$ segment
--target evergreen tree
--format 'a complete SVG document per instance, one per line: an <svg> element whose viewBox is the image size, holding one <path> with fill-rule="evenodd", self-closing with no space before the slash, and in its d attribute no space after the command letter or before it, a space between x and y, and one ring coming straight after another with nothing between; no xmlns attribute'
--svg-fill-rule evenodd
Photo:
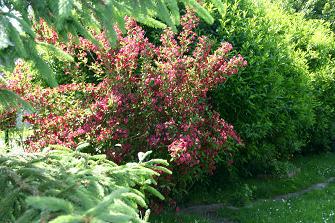
<svg viewBox="0 0 335 223"><path fill-rule="evenodd" d="M149 215L149 210L142 214L139 209L146 209L148 200L145 195L151 194L161 199L165 199L152 185L157 184L155 180L160 175L157 171L171 173L164 166L168 165L166 161L157 159L145 161L150 152L145 154L139 154L139 162L119 166L100 155L96 156L72 151L59 147L41 153L19 154L5 154L0 156L0 222L51 222L55 223L76 222L116 222L120 223L127 222L147 222Z"/></svg>

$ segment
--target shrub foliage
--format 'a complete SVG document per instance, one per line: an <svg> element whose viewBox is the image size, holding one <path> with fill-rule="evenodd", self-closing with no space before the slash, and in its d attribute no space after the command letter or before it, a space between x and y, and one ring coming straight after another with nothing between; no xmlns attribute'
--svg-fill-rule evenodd
<svg viewBox="0 0 335 223"><path fill-rule="evenodd" d="M333 74L331 70L334 51L334 36L327 26L320 21L305 19L302 14L296 14L285 11L278 4L265 0L257 1L241 0L239 1L227 1L227 11L225 17L217 16L218 23L210 28L206 26L198 31L212 33L213 38L229 41L244 55L249 64L238 76L234 76L215 90L212 94L214 106L226 120L234 125L236 130L245 141L246 147L240 155L239 164L246 162L248 171L265 171L279 160L288 159L294 154L303 150L308 147L319 144L319 149L330 145L331 132L330 127L334 121L330 109L333 105L323 99L325 95L332 97L333 93L330 89ZM321 93L320 88L326 90ZM327 83L321 83L326 79ZM215 7L210 10L215 11Z"/></svg>

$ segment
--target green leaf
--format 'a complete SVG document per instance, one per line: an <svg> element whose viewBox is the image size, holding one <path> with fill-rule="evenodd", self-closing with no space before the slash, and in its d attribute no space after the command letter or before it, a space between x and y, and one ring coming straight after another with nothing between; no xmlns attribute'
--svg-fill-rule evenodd
<svg viewBox="0 0 335 223"><path fill-rule="evenodd" d="M229 6L225 3L224 3L220 0L211 0L211 1L213 4L218 10L223 20L225 18L227 11L227 7Z"/></svg>
<svg viewBox="0 0 335 223"><path fill-rule="evenodd" d="M160 159L152 159L144 163L147 164L151 165L154 164L158 164L162 165L169 166L169 164L166 160Z"/></svg>
<svg viewBox="0 0 335 223"><path fill-rule="evenodd" d="M30 209L26 211L14 222L19 223L29 223L33 222L33 220L38 213L38 211L36 210L32 210Z"/></svg>
<svg viewBox="0 0 335 223"><path fill-rule="evenodd" d="M124 223L134 222L130 220L134 219L130 216L125 214L115 214L101 213L98 218L98 219L103 221L106 222Z"/></svg>
<svg viewBox="0 0 335 223"><path fill-rule="evenodd" d="M71 213L73 211L73 207L71 203L63 199L53 197L39 196L28 196L26 200L27 205L31 206L36 209L42 210L57 211L63 211L67 213Z"/></svg>
<svg viewBox="0 0 335 223"><path fill-rule="evenodd" d="M138 158L140 163L144 161L152 152L153 151L148 151L144 153L143 152L139 152L138 154Z"/></svg>
<svg viewBox="0 0 335 223"><path fill-rule="evenodd" d="M150 214L151 212L149 208L148 210L146 210L143 220L145 221L143 222L148 222L149 220Z"/></svg>
<svg viewBox="0 0 335 223"><path fill-rule="evenodd" d="M175 0L164 0L165 3L171 12L171 15L175 25L179 25L180 23L180 15L179 11L178 2Z"/></svg>
<svg viewBox="0 0 335 223"><path fill-rule="evenodd" d="M200 5L196 0L184 0L185 3L192 8L193 8L196 13L200 18L204 19L207 23L212 24L213 24L214 20L214 19L207 10Z"/></svg>
<svg viewBox="0 0 335 223"><path fill-rule="evenodd" d="M13 92L9 90L5 89L0 89L0 112L10 108L12 109L14 108L18 108L22 107L26 110L30 112L34 112L35 111L33 107L28 103L22 99L21 98L20 96Z"/></svg>
<svg viewBox="0 0 335 223"><path fill-rule="evenodd" d="M111 5L113 6L115 15L115 19L118 26L124 34L127 32L125 27L125 23L124 16L121 11L117 8L116 9L115 4Z"/></svg>
<svg viewBox="0 0 335 223"><path fill-rule="evenodd" d="M119 198L122 194L123 193L128 192L129 190L125 188L122 188L114 191L109 195L104 198L102 202L100 202L97 206L93 208L88 210L85 214L87 216L97 216L107 210L110 205L114 202L116 198Z"/></svg>
<svg viewBox="0 0 335 223"><path fill-rule="evenodd" d="M85 221L83 217L82 216L66 215L62 215L64 216L60 216L56 218L51 221L48 222L50 223L81 223Z"/></svg>
<svg viewBox="0 0 335 223"><path fill-rule="evenodd" d="M71 11L73 7L73 0L59 0L58 3L58 14L60 17L61 18L65 19L69 17L71 13Z"/></svg>
<svg viewBox="0 0 335 223"><path fill-rule="evenodd" d="M160 166L153 166L152 168L156 170L159 170L164 172L168 174L172 174L172 171L164 167Z"/></svg>
<svg viewBox="0 0 335 223"><path fill-rule="evenodd" d="M6 17L2 17L1 19L0 17L0 50L4 49L10 46L14 46L14 45L10 40L7 31L7 27L9 26L9 22L7 18Z"/></svg>
<svg viewBox="0 0 335 223"><path fill-rule="evenodd" d="M134 173L142 175L154 175L159 176L160 174L153 170L149 168L136 168L138 169L133 168L131 171ZM131 163L127 163L126 166L128 167L132 167L130 168L134 167ZM121 171L123 172L126 170ZM137 165L136 162L135 165Z"/></svg>
<svg viewBox="0 0 335 223"><path fill-rule="evenodd" d="M174 32L178 31L177 30L175 25L172 19L169 11L166 5L163 1L164 0L158 0L157 3L157 7L158 11L157 14L158 18L159 18L166 23L167 23L167 25L171 27Z"/></svg>
<svg viewBox="0 0 335 223"><path fill-rule="evenodd" d="M46 62L41 59L39 55L36 54L38 53L32 52L31 51L31 56L32 56L31 60L33 63L35 67L39 72L41 76L50 87L55 87L58 85L55 77L52 71Z"/></svg>
<svg viewBox="0 0 335 223"><path fill-rule="evenodd" d="M157 28L165 29L167 27L166 24L163 23L155 19L150 17L146 17L142 15L140 15L136 17L136 20L139 21L139 22L152 27Z"/></svg>
<svg viewBox="0 0 335 223"><path fill-rule="evenodd" d="M20 189L19 187L15 187L17 188L7 193L5 197L0 200L0 219L3 219L10 214L5 211L11 209L9 208L15 205L15 201L19 198L20 194Z"/></svg>
<svg viewBox="0 0 335 223"><path fill-rule="evenodd" d="M132 217L133 219L136 218L138 219L138 215L136 206L131 206L131 204L127 204L123 201L120 199L116 199L113 205L111 206L112 214L116 213L125 214Z"/></svg>
<svg viewBox="0 0 335 223"><path fill-rule="evenodd" d="M7 16L16 20L19 22L23 29L23 31L30 35L33 38L35 38L36 35L32 29L30 24L23 19L20 18L13 14L7 14Z"/></svg>
<svg viewBox="0 0 335 223"><path fill-rule="evenodd" d="M140 196L134 193L124 193L123 196L124 197L135 200L137 204L138 203L141 207L147 207L147 205L144 199Z"/></svg>
<svg viewBox="0 0 335 223"><path fill-rule="evenodd" d="M52 54L53 55L60 60L65 61L73 62L74 60L74 58L72 56L55 46L54 45L42 42L38 42L37 45L37 50L45 50L51 52Z"/></svg>
<svg viewBox="0 0 335 223"><path fill-rule="evenodd" d="M105 5L98 5L97 8L96 13L102 22L107 32L106 33L109 40L113 47L114 46L116 45L117 36L116 33L114 29L114 24L115 26L116 22L114 18L118 16L118 14L116 14L113 6L111 2L109 4Z"/></svg>
<svg viewBox="0 0 335 223"><path fill-rule="evenodd" d="M76 33L77 35L77 33L83 36L87 39L91 41L94 44L100 47L102 46L100 42L96 40L92 34L78 21L76 20L78 19L75 19L71 21L71 22L74 27L76 31L75 35Z"/></svg>
<svg viewBox="0 0 335 223"><path fill-rule="evenodd" d="M165 199L163 195L158 191L154 188L150 186L146 185L145 184L144 189L148 191L160 199L163 200Z"/></svg>

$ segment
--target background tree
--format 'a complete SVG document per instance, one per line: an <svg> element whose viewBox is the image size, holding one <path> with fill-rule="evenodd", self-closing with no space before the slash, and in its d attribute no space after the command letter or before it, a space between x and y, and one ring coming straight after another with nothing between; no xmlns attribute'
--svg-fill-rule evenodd
<svg viewBox="0 0 335 223"><path fill-rule="evenodd" d="M285 1L280 1L285 8L291 10L295 12L299 12L303 13L306 18L311 19L321 19L326 21L329 22L332 30L335 31L335 1L333 0L307 0L309 1L303 0L287 0Z"/></svg>

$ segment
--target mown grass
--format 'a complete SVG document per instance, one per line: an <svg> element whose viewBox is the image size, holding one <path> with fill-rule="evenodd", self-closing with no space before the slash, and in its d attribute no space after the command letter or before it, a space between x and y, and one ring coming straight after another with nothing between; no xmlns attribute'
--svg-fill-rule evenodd
<svg viewBox="0 0 335 223"><path fill-rule="evenodd" d="M333 184L323 190L312 191L298 197L287 200L273 201L271 200L255 202L250 208L245 207L238 210L225 209L221 210L220 215L238 222L245 223L267 223L278 222L296 223L300 222L302 223L335 222L335 184Z"/></svg>
<svg viewBox="0 0 335 223"><path fill-rule="evenodd" d="M335 177L335 153L325 153L295 158L292 163L295 167L295 175L283 177L269 177L241 179L236 183L226 182L222 179L217 178L208 185L203 185L190 192L190 195L186 201L188 206L197 204L216 203L223 203L227 205L243 206L258 199L268 199L276 196L298 191L302 190L313 184L325 181L331 177ZM252 208L241 208L239 212L228 209L223 209L220 213L222 217L246 223L257 222L286 222L290 223L303 222L334 222L335 204L333 201L335 197L335 184L333 184L323 191L314 191L300 197L287 201L259 201L252 205ZM196 216L187 216L174 213L166 213L155 217L150 222L162 223L175 222L193 223L198 222L206 222L206 220Z"/></svg>
<svg viewBox="0 0 335 223"><path fill-rule="evenodd" d="M229 205L243 205L255 199L265 199L273 197L277 195L285 194L297 191L306 188L312 184L324 181L330 177L335 176L335 153L326 153L301 157L297 158L291 162L295 166L294 175L290 177L281 177L269 176L260 178L256 177L252 178L240 179L236 182L225 182L220 179L216 179L209 187L200 187L191 192L187 202L188 204L221 203Z"/></svg>
<svg viewBox="0 0 335 223"><path fill-rule="evenodd" d="M207 219L197 216L188 215L179 213L165 212L158 215L152 215L150 218L150 222L153 223L209 223L209 221Z"/></svg>

